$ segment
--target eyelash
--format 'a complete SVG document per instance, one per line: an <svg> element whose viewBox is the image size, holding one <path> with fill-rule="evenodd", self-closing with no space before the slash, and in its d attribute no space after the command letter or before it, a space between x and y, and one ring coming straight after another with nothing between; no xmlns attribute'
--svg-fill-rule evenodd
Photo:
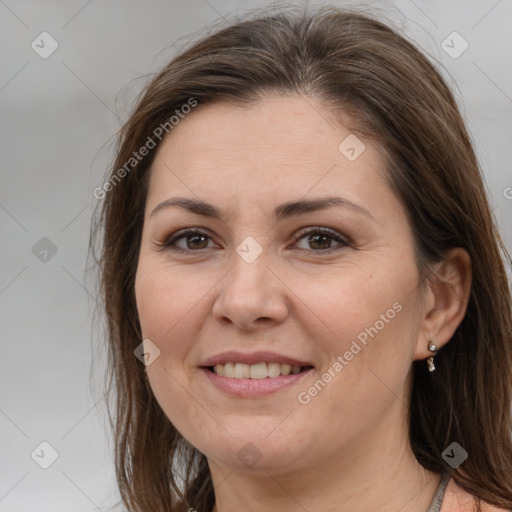
<svg viewBox="0 0 512 512"><path fill-rule="evenodd" d="M297 238L294 243L308 236L315 235L324 235L339 243L339 246L321 250L296 249L301 252L312 252L326 254L339 250L350 245L349 241L345 238L341 236L335 231L328 228L307 228L300 231ZM205 232L195 229L189 229L182 232L179 232L164 238L163 242L158 243L158 246L163 250L170 250L190 253L195 252L201 252L206 249L193 250L180 248L175 245L178 240L191 236L196 235L207 237L211 240L211 237Z"/></svg>

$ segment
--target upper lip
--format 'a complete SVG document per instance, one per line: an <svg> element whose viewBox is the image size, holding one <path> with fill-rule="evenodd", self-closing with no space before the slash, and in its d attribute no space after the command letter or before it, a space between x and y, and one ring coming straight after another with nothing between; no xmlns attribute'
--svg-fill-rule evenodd
<svg viewBox="0 0 512 512"><path fill-rule="evenodd" d="M313 366L308 362L295 359L287 356L272 352L265 351L261 351L249 353L245 353L236 351L228 351L213 356L205 360L200 366L205 367L210 367L218 364L235 363L239 363L252 365L259 363L272 363L287 364L291 366L298 366L302 367L307 366Z"/></svg>

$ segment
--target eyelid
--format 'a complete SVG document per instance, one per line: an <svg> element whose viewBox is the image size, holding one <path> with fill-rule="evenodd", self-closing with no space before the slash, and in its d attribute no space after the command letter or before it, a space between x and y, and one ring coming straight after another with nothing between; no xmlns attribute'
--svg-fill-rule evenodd
<svg viewBox="0 0 512 512"><path fill-rule="evenodd" d="M317 251L310 249L305 249L299 248L294 250L311 253L325 254L339 250L344 247L351 246L352 244L349 238L330 228L318 226L309 226L299 229L294 238L293 245L308 235L313 234L325 234L337 242L339 246ZM173 250L180 251L184 253L200 253L206 249L191 250L179 248L175 244L177 241L188 236L197 235L203 235L213 242L213 237L209 234L207 229L203 228L193 228L181 229L166 235L156 243L158 249L165 250Z"/></svg>
<svg viewBox="0 0 512 512"><path fill-rule="evenodd" d="M297 238L298 238L307 234L313 233L317 233L317 232L326 234L330 235L334 238L337 238L344 242L348 243L348 238L335 230L331 228L319 226L308 226L300 229L297 233Z"/></svg>
<svg viewBox="0 0 512 512"><path fill-rule="evenodd" d="M173 250L191 253L200 251L193 251L179 248L174 244L180 239L185 238L188 236L197 235L201 235L207 237L213 241L213 237L209 234L207 229L202 228L184 228L165 235L161 239L156 242L157 248L164 250Z"/></svg>
<svg viewBox="0 0 512 512"><path fill-rule="evenodd" d="M325 254L339 250L344 247L351 246L352 244L351 240L347 237L330 228L318 226L308 226L300 229L295 238L294 244L303 238L308 235L315 234L324 234L328 236L341 245L337 247L332 247L328 249L315 251L314 250L300 249L296 250L312 253Z"/></svg>

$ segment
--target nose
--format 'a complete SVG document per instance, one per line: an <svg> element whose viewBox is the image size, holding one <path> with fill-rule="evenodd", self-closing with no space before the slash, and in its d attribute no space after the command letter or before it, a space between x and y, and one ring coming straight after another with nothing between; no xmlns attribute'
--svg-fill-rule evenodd
<svg viewBox="0 0 512 512"><path fill-rule="evenodd" d="M220 292L214 304L212 313L215 319L224 324L234 324L243 330L253 330L261 328L267 328L280 323L286 319L289 313L289 304L286 293L288 289L272 269L268 265L264 253L250 264L237 255L234 256L235 260L233 267L222 279Z"/></svg>

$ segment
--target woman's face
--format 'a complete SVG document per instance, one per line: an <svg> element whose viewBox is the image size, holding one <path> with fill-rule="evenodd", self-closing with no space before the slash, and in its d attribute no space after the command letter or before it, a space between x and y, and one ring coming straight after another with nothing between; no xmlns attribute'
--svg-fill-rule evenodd
<svg viewBox="0 0 512 512"><path fill-rule="evenodd" d="M210 464L237 469L285 471L316 466L342 453L355 456L391 434L407 433L407 408L412 360L419 357L416 344L427 344L421 327L422 305L411 233L404 208L383 178L383 158L374 145L339 125L318 102L298 96L264 99L249 108L224 104L201 106L184 118L161 144L152 167L136 281L136 299L146 350L161 352L147 368L152 391L166 415L183 436L209 458Z"/></svg>

